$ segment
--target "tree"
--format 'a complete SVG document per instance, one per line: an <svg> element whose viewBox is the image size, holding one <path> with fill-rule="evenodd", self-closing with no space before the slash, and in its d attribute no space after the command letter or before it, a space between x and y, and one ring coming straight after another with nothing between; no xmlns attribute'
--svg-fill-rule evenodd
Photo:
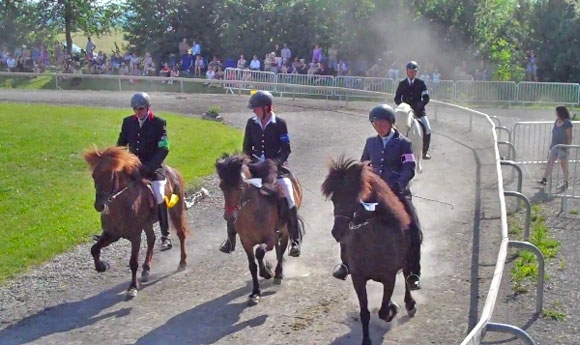
<svg viewBox="0 0 580 345"><path fill-rule="evenodd" d="M47 31L54 33L65 32L68 53L72 56L72 33L80 30L88 35L101 36L99 35L110 33L116 26L123 13L124 7L117 1L110 0L97 2L93 0L41 0L34 3L37 10L37 16L33 19Z"/></svg>

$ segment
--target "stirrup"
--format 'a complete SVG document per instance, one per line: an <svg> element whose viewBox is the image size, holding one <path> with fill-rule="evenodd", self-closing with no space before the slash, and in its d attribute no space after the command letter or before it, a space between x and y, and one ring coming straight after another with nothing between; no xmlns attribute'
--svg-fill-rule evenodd
<svg viewBox="0 0 580 345"><path fill-rule="evenodd" d="M417 290L421 289L420 276L416 274L411 274L406 278L406 282L409 287L410 290ZM411 284L411 280L413 281Z"/></svg>
<svg viewBox="0 0 580 345"><path fill-rule="evenodd" d="M161 240L161 246L160 250L162 251L166 251L172 249L172 244L171 239L170 239L166 237L162 237Z"/></svg>

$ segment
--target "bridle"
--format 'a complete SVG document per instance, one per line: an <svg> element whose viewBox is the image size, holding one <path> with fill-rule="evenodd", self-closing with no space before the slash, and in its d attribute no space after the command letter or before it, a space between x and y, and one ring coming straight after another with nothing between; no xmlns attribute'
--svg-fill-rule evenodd
<svg viewBox="0 0 580 345"><path fill-rule="evenodd" d="M109 209L108 205L127 190L134 182L134 181L128 184L123 188L119 190L119 180L117 172L113 171L111 174L110 182L112 186L110 192L108 193L99 192L97 193L99 196L106 195L107 199L103 204L104 208L102 212L104 214L108 214L108 209Z"/></svg>
<svg viewBox="0 0 580 345"><path fill-rule="evenodd" d="M224 205L224 211L226 212L230 212L233 214L234 218L233 223L237 222L239 214L239 213L248 203L252 198L244 199L247 190L250 186L242 181L238 186L241 190L240 195L235 205L231 206Z"/></svg>

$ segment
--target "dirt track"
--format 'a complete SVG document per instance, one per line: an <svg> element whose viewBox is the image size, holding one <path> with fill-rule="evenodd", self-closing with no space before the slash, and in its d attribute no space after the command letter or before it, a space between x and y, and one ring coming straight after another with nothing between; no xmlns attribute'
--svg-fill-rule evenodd
<svg viewBox="0 0 580 345"><path fill-rule="evenodd" d="M153 277L134 300L125 303L123 294L128 282L127 254L112 264L112 271L99 275L93 271L88 244L66 254L10 284L19 288L17 296L2 295L0 310L0 344L175 344L359 344L361 336L356 296L349 281L341 282L331 278L330 272L338 260L338 246L329 234L332 220L331 203L320 198L319 186L326 173L326 158L343 153L358 159L365 136L374 134L366 119L366 112L372 104L354 103L346 110L339 105L322 101L295 101L284 99L276 104L278 114L288 120L293 149L289 162L300 177L306 192L301 214L307 222L307 233L301 258L287 258L285 269L286 277L281 287L263 283L264 298L258 306L246 307L250 279L245 256L240 250L231 255L220 254L216 248L226 234L219 208L221 197L212 178L206 180L213 199L188 211L195 232L188 245L190 255L188 271L173 274L178 262L176 248L168 253L156 253L152 269ZM382 292L380 285L369 283L372 312L371 333L375 344L458 344L477 320L495 264L499 239L496 181L489 130L481 120L471 133L464 124L451 119L462 116L449 110L434 123L433 160L424 163L424 173L416 178L412 188L416 194L456 204L454 208L418 199L414 200L425 231L425 244L423 250L423 289L414 294L418 302L418 313L413 320L401 315L390 326L379 320L376 314ZM152 94L155 108L188 114L204 112L211 105L220 104L226 121L240 127L249 115L244 106L247 98L237 96ZM0 91L0 100L11 100L96 106L126 107L130 93L110 92L19 92ZM395 300L402 304L402 283L398 279ZM47 280L53 281L57 288L38 285ZM312 108L330 109L339 111L316 110Z"/></svg>

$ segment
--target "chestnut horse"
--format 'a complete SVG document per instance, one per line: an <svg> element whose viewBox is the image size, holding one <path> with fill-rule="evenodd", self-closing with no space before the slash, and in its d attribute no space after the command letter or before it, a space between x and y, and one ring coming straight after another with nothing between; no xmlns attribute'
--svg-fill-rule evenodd
<svg viewBox="0 0 580 345"><path fill-rule="evenodd" d="M94 206L97 211L101 213L101 223L103 232L91 249L95 264L95 269L99 272L105 272L109 267L108 263L100 259L101 249L122 238L128 239L131 243L130 267L132 274L131 282L127 292L127 297L133 297L137 296L138 284L136 276L142 231L145 231L147 242L147 250L141 277L142 282L148 281L156 236L153 229L153 224L158 221L157 208L153 192L147 180L142 179L139 174L141 163L138 157L131 153L126 148L113 146L100 151L96 148L85 151L84 158L91 170L96 192ZM185 238L190 231L186 221L184 197L184 182L179 172L171 167L166 166L167 175L166 196L176 194L179 199L175 205L168 209L169 217L181 243L181 259L177 270L185 269L187 256L185 248Z"/></svg>
<svg viewBox="0 0 580 345"><path fill-rule="evenodd" d="M365 163L342 157L330 163L329 172L321 187L322 194L331 200L334 206L334 223L331 234L340 242L345 252L341 253L348 264L354 288L358 296L360 307L360 317L363 333L362 345L370 345L369 326L370 315L366 287L367 281L372 280L382 283L384 288L382 303L378 316L389 323L398 313L399 306L391 300L398 271L402 269L406 279L410 274L407 268L407 259L411 242L409 227L411 218L398 198L384 181ZM416 311L416 303L411 294L409 286L405 283L405 303L407 312L410 317L414 316ZM376 207L374 212L368 212L360 202L373 202ZM365 214L364 219L360 216L361 212Z"/></svg>
<svg viewBox="0 0 580 345"><path fill-rule="evenodd" d="M257 274L266 279L274 278L274 283L280 284L283 277L283 257L288 245L289 236L287 228L287 221L280 216L279 202L287 202L280 193L276 184L278 172L276 164L271 160L267 160L252 164L250 158L242 154L224 155L215 161L216 170L220 180L219 186L224 196L224 219L229 222L233 222L241 243L247 256L253 283L253 290L249 297L249 304L253 305L259 302L261 295L260 286ZM297 177L290 173L296 207L300 208L302 200L302 190ZM276 247L277 265L274 274L264 261L265 253ZM303 221L299 219L300 232L303 232L304 226ZM254 246L258 246L254 255Z"/></svg>

